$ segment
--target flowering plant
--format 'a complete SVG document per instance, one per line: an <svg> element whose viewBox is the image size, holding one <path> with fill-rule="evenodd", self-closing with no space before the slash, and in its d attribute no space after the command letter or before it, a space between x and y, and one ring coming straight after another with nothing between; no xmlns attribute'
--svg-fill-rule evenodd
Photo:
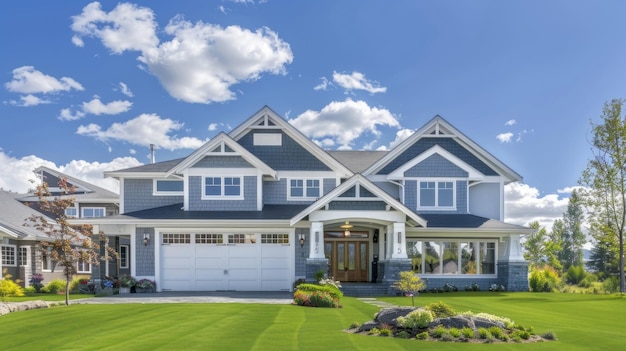
<svg viewBox="0 0 626 351"><path fill-rule="evenodd" d="M150 289L154 288L154 284L151 280L147 279L141 279L136 283L136 287L138 288L145 289Z"/></svg>
<svg viewBox="0 0 626 351"><path fill-rule="evenodd" d="M106 288L113 288L113 281L109 280L104 280L103 285Z"/></svg>
<svg viewBox="0 0 626 351"><path fill-rule="evenodd" d="M32 284L37 284L41 283L44 279L43 275L39 273L36 273L32 275L30 282Z"/></svg>
<svg viewBox="0 0 626 351"><path fill-rule="evenodd" d="M120 276L119 282L121 287L125 287L129 288L135 285L136 283L136 279L131 276L127 274Z"/></svg>

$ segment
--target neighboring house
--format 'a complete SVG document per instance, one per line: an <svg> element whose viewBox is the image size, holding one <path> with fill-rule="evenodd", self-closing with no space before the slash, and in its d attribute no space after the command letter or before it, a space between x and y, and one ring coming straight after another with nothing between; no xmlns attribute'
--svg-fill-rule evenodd
<svg viewBox="0 0 626 351"><path fill-rule="evenodd" d="M0 233L2 240L2 268L6 268L13 277L22 280L25 286L29 286L29 281L33 274L40 273L44 275L44 283L57 278L63 278L62 268L54 267L50 259L41 253L39 242L51 240L46 234L37 230L31 226L24 226L27 219L33 215L43 215L50 221L54 221L54 215L42 211L39 206L40 199L35 194L16 194L2 191L0 218ZM65 213L68 218L93 218L117 215L119 211L119 195L110 191L46 167L39 167L34 171L41 182L47 182L52 197L70 197L74 199L74 206L67 208ZM115 237L107 243L100 243L103 248L100 253L104 256L104 244L113 247L120 256L119 262L113 258L100 266L93 266L87 263L82 263L77 266L78 274L103 278L108 275L115 276L130 272L128 264L129 247L129 239ZM73 193L67 194L58 187L60 179L65 179L68 185L74 189Z"/></svg>
<svg viewBox="0 0 626 351"><path fill-rule="evenodd" d="M374 151L325 151L269 108L265 107L227 134L221 133L185 158L104 173L120 181L120 215L76 220L80 223L90 223L108 235L130 240L130 270L133 277L155 279L158 291L265 290L291 290L295 279L311 280L319 269L343 282L372 282L387 287L396 279L398 272L413 269L432 289L451 282L460 288L475 283L485 290L492 284L502 284L509 290L528 290L527 263L522 256L520 237L531 232L529 228L504 223L504 186L523 178L438 116L388 152Z"/></svg>

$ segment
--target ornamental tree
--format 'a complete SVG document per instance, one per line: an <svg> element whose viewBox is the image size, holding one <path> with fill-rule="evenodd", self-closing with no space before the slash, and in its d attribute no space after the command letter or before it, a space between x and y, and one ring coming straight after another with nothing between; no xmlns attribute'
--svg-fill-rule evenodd
<svg viewBox="0 0 626 351"><path fill-rule="evenodd" d="M412 271L404 271L399 273L399 278L392 286L404 294L409 294L412 300L412 304L414 307L414 297L419 291L425 289L426 285L424 281Z"/></svg>
<svg viewBox="0 0 626 351"><path fill-rule="evenodd" d="M45 257L49 257L52 262L53 271L57 265L62 268L66 282L65 291L65 304L69 306L69 287L73 277L77 272L79 263L97 265L108 258L99 256L100 250L99 242L105 242L105 237L103 232L94 235L92 225L84 224L71 224L66 214L65 209L74 205L75 200L72 195L76 187L69 185L64 177L58 184L62 195L52 196L47 183L43 182L36 187L34 191L38 198L38 210L47 215L33 215L26 219L25 225L34 227L48 236L48 240L42 241L40 247L41 254ZM116 257L117 253L111 247L105 247L109 257Z"/></svg>

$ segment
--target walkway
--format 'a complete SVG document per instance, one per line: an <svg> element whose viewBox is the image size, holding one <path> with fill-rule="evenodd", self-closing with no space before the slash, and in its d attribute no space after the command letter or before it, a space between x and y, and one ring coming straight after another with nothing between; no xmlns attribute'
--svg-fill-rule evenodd
<svg viewBox="0 0 626 351"><path fill-rule="evenodd" d="M151 293L121 294L104 297L99 297L71 300L70 304L112 304L135 303L145 304L152 303L248 303L271 304L291 304L293 301L293 296L291 292L245 292L217 291L215 292L169 292Z"/></svg>
<svg viewBox="0 0 626 351"><path fill-rule="evenodd" d="M387 302L378 300L376 298L372 298L368 297L369 298L357 298L359 301L373 305L382 308L398 307L397 306Z"/></svg>

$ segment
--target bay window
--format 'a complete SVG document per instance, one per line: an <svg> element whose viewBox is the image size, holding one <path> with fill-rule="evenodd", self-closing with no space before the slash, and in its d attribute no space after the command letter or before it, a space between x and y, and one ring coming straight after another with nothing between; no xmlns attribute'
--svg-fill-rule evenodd
<svg viewBox="0 0 626 351"><path fill-rule="evenodd" d="M416 274L449 275L455 275L496 274L496 243L492 241L444 240L418 240L407 237L407 254L412 263L412 269Z"/></svg>

